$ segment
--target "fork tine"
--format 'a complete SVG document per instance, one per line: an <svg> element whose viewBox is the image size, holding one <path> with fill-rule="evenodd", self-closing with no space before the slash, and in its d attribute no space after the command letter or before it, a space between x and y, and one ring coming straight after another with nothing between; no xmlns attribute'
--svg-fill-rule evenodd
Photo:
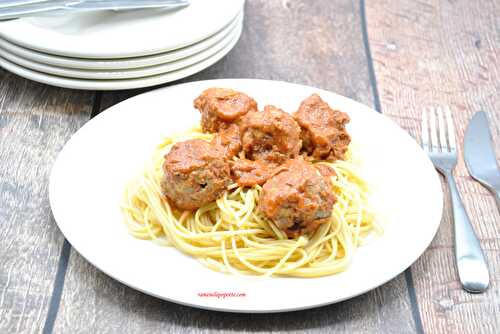
<svg viewBox="0 0 500 334"><path fill-rule="evenodd" d="M437 107L438 126L439 132L439 136L441 148L441 152L445 152L449 151L449 147L447 143L446 136L446 126L444 120L442 107Z"/></svg>
<svg viewBox="0 0 500 334"><path fill-rule="evenodd" d="M439 151L440 149L438 141L437 133L436 118L435 110L434 108L430 108L430 126L431 146L433 151Z"/></svg>
<svg viewBox="0 0 500 334"><path fill-rule="evenodd" d="M426 108L424 108L422 114L421 134L422 146L426 151L430 151L429 144L429 139L430 141L429 134L427 112Z"/></svg>
<svg viewBox="0 0 500 334"><path fill-rule="evenodd" d="M451 116L451 112L449 106L445 106L445 115L446 119L447 127L448 138L450 151L452 152L456 150L456 146L455 131L453 121Z"/></svg>

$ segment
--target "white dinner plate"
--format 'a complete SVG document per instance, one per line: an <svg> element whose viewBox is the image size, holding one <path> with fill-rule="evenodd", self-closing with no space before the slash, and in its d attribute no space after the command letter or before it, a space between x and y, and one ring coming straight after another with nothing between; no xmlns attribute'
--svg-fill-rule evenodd
<svg viewBox="0 0 500 334"><path fill-rule="evenodd" d="M92 264L113 278L133 288L154 296L178 303L206 309L237 312L273 312L297 310L338 302L366 292L390 280L410 266L427 248L437 231L442 214L443 196L439 179L430 161L414 140L392 121L368 107L342 96L315 88L282 82L244 79L195 82L168 87L142 94L115 105L86 123L65 145L52 169L49 188L52 211L59 228L75 249ZM136 239L128 234L119 206L126 182L142 171L154 148L164 136L190 128L200 120L200 115L193 107L193 99L205 89L213 86L234 88L248 94L257 100L261 108L266 104L274 104L290 112L296 110L301 100L315 92L320 94L331 106L347 112L353 119L347 128L359 150L365 177L375 188L373 203L383 219L384 234L356 250L351 267L343 273L321 278L269 278L230 275L213 271L174 248L160 246L150 241ZM204 297L203 293L236 293L245 297Z"/></svg>
<svg viewBox="0 0 500 334"><path fill-rule="evenodd" d="M130 69L106 70L73 69L50 65L32 61L16 55L0 47L0 56L20 66L43 73L70 78L103 80L120 79L129 79L146 77L169 72L184 68L209 58L221 50L229 44L238 36L242 23L240 19L237 25L230 31L227 34L222 40L208 48L188 57L171 62L146 67Z"/></svg>
<svg viewBox="0 0 500 334"><path fill-rule="evenodd" d="M150 9L127 11L106 11L74 14L70 15L48 14L43 16L0 22L0 37L27 48L52 54L81 58L119 58L149 55L172 50L196 43L212 35L220 30L236 17L244 4L244 0L191 0L191 4L187 7L172 11L167 11L159 9Z"/></svg>
<svg viewBox="0 0 500 334"><path fill-rule="evenodd" d="M131 79L99 80L83 79L69 78L52 75L36 71L18 65L0 56L0 66L11 72L28 79L39 82L55 86L67 88L87 90L120 90L154 86L184 78L199 72L215 63L225 56L236 44L241 34L242 27L240 27L237 36L226 46L221 50L212 56L193 65L177 70L147 77Z"/></svg>
<svg viewBox="0 0 500 334"><path fill-rule="evenodd" d="M182 48L167 52L145 56L126 58L104 59L89 59L68 57L53 55L22 47L0 38L0 47L13 54L31 61L49 65L70 68L92 70L113 70L137 68L156 65L174 61L191 56L208 48L218 43L232 31L236 28L242 19L243 13L241 12L238 16L219 32L197 43Z"/></svg>

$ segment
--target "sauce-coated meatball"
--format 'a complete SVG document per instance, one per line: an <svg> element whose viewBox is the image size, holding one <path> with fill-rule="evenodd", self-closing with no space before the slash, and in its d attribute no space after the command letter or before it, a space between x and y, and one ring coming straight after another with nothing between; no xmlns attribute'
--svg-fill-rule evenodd
<svg viewBox="0 0 500 334"><path fill-rule="evenodd" d="M252 187L256 185L262 185L276 172L279 167L274 166L276 165L266 163L262 161L255 161L243 159L239 159L230 163L231 167L231 174L233 179L239 186L244 187Z"/></svg>
<svg viewBox="0 0 500 334"><path fill-rule="evenodd" d="M350 142L350 137L344 126L351 120L347 114L337 110L334 110L315 93L302 102L298 110L293 116L302 129L301 138L303 143L302 150L308 155L314 159L332 160L343 159Z"/></svg>
<svg viewBox="0 0 500 334"><path fill-rule="evenodd" d="M246 154L246 158L253 160L266 160L264 161L280 164L290 158L294 158L298 156L301 147L300 132L300 128L291 115L278 108L271 106L265 106L264 111L246 114L242 119L240 127L241 131L241 137L243 148Z"/></svg>
<svg viewBox="0 0 500 334"><path fill-rule="evenodd" d="M241 151L242 145L241 146L240 131L238 125L234 124L230 124L227 128L221 129L215 135L212 141L213 144L221 147L224 151L227 159L231 159L235 156Z"/></svg>
<svg viewBox="0 0 500 334"><path fill-rule="evenodd" d="M249 112L257 111L257 104L255 100L243 93L241 93L231 89L219 88L209 88L202 92L203 93L194 100L194 105L200 112L202 117L201 121L202 131L212 133L219 131L221 128L225 128L230 124L235 122L241 117Z"/></svg>
<svg viewBox="0 0 500 334"><path fill-rule="evenodd" d="M313 232L320 224L328 221L332 215L332 211L335 198L327 180L310 163L299 158L290 160L283 165L280 171L272 177L264 184L262 194L260 198L260 211L269 219L273 222L290 237L294 237L306 232Z"/></svg>
<svg viewBox="0 0 500 334"><path fill-rule="evenodd" d="M323 177L328 178L332 177L337 175L334 169L331 167L327 165L323 164L319 163L321 164L315 164L314 166L319 172Z"/></svg>
<svg viewBox="0 0 500 334"><path fill-rule="evenodd" d="M225 160L224 151L217 146L199 139L195 139L177 143L172 147L169 153L165 155L165 159L163 165L164 176L161 184L164 195L180 209L193 210L217 199L225 190L230 183L230 172L229 163Z"/></svg>

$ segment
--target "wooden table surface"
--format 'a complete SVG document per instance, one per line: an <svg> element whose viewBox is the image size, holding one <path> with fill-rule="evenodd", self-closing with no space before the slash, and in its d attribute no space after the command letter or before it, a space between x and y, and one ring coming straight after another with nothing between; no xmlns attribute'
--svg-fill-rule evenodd
<svg viewBox="0 0 500 334"><path fill-rule="evenodd" d="M381 287L345 302L300 312L252 315L211 312L177 305L148 296L127 287L103 274L87 262L67 243L54 222L48 200L48 177L55 158L69 137L91 118L111 105L147 90L112 92L77 91L39 84L0 70L0 333L220 333L258 333L281 332L308 333L500 333L500 218L492 196L468 175L462 159L456 172L458 185L488 261L491 274L491 286L485 294L468 294L461 289L454 264L451 214L448 198L439 231L428 250L405 272ZM232 52L212 67L183 81L219 78L258 78L280 80L310 85L336 92L371 106L391 118L418 140L421 109L426 106L447 104L452 107L460 141L469 118L478 110L485 110L490 116L497 153L500 153L500 3L495 0L403 0L352 1L344 0L247 0L244 31L240 41Z"/></svg>

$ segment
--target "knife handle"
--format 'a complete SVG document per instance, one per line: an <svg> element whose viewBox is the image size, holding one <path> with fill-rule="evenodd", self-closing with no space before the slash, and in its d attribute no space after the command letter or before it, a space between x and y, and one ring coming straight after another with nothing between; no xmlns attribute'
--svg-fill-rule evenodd
<svg viewBox="0 0 500 334"><path fill-rule="evenodd" d="M39 3L28 3L17 6L13 6L9 7L1 8L0 15L0 21L6 20L10 20L24 17L29 16L35 16L38 14L64 9L64 1L55 1Z"/></svg>
<svg viewBox="0 0 500 334"><path fill-rule="evenodd" d="M489 284L489 274L488 269L484 255L481 249L479 241L473 229L469 218L467 214L458 190L455 180L451 171L445 174L449 186L452 203L454 221L455 255L458 272L461 283L464 289L470 292L477 293L484 292L487 288Z"/></svg>

